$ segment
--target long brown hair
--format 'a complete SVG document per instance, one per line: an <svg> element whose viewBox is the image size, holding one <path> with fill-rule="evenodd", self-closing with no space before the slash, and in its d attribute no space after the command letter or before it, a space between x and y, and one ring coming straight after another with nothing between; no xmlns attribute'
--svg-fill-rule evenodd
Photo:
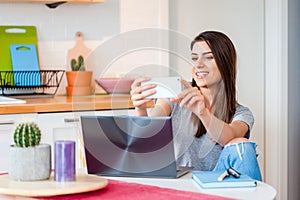
<svg viewBox="0 0 300 200"><path fill-rule="evenodd" d="M191 43L191 50L196 42L205 41L210 48L214 57L216 63L221 75L222 80L219 86L219 91L215 97L214 97L212 105L211 104L212 111L216 117L222 120L227 123L231 122L236 110L236 106L237 102L236 97L236 51L234 46L231 40L223 33L215 31L206 31L199 34ZM199 137L207 132L201 120L197 132L195 133L195 137ZM198 87L194 79L192 81L192 86L197 86Z"/></svg>

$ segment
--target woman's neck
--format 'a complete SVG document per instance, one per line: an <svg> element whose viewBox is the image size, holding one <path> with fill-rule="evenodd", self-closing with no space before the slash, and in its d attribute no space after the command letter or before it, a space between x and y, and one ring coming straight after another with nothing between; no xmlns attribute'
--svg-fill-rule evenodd
<svg viewBox="0 0 300 200"><path fill-rule="evenodd" d="M207 108L211 108L211 106L213 102L214 98L217 95L215 94L219 91L219 87L218 89L216 85L215 87L202 87L200 88L201 92L204 96L206 101L206 104Z"/></svg>

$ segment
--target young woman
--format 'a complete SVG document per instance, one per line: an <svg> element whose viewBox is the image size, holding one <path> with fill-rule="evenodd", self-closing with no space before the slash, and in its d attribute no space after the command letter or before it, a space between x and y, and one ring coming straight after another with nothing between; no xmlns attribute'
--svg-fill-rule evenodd
<svg viewBox="0 0 300 200"><path fill-rule="evenodd" d="M177 164L183 166L192 166L198 170L225 170L231 167L242 173L247 174L257 180L262 180L260 171L256 157L256 143L248 141L254 121L253 115L249 109L239 104L236 99L236 53L234 45L228 37L223 33L215 31L207 31L199 34L191 43L191 54L192 64L191 71L193 79L191 84L184 80L181 81L185 88L176 98L170 99L157 99L154 107L148 115L146 105L151 99L145 98L155 93L155 85L146 85L140 86L142 82L150 80L148 77L137 78L132 85L131 96L135 110L136 115L141 116L172 116L172 122L174 133L174 141L176 152Z"/></svg>

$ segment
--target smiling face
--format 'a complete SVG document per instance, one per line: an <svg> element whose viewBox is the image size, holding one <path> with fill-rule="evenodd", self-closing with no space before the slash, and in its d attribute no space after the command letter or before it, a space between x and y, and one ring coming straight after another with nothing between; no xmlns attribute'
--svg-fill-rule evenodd
<svg viewBox="0 0 300 200"><path fill-rule="evenodd" d="M210 48L205 41L201 41L197 42L193 45L191 57L192 57L192 75L199 88L207 88L211 89L215 88L222 79L220 72L215 61L214 56Z"/></svg>

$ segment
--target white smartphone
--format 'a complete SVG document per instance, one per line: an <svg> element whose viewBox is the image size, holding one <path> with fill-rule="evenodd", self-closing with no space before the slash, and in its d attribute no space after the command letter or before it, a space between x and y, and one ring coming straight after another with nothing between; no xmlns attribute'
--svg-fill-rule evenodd
<svg viewBox="0 0 300 200"><path fill-rule="evenodd" d="M155 78L151 78L151 80L146 82L143 82L142 85L154 84L157 86L154 88L156 91L156 93L146 98L172 98L177 97L178 94L181 93L182 89L182 85L180 81L182 79L179 77L153 77Z"/></svg>

